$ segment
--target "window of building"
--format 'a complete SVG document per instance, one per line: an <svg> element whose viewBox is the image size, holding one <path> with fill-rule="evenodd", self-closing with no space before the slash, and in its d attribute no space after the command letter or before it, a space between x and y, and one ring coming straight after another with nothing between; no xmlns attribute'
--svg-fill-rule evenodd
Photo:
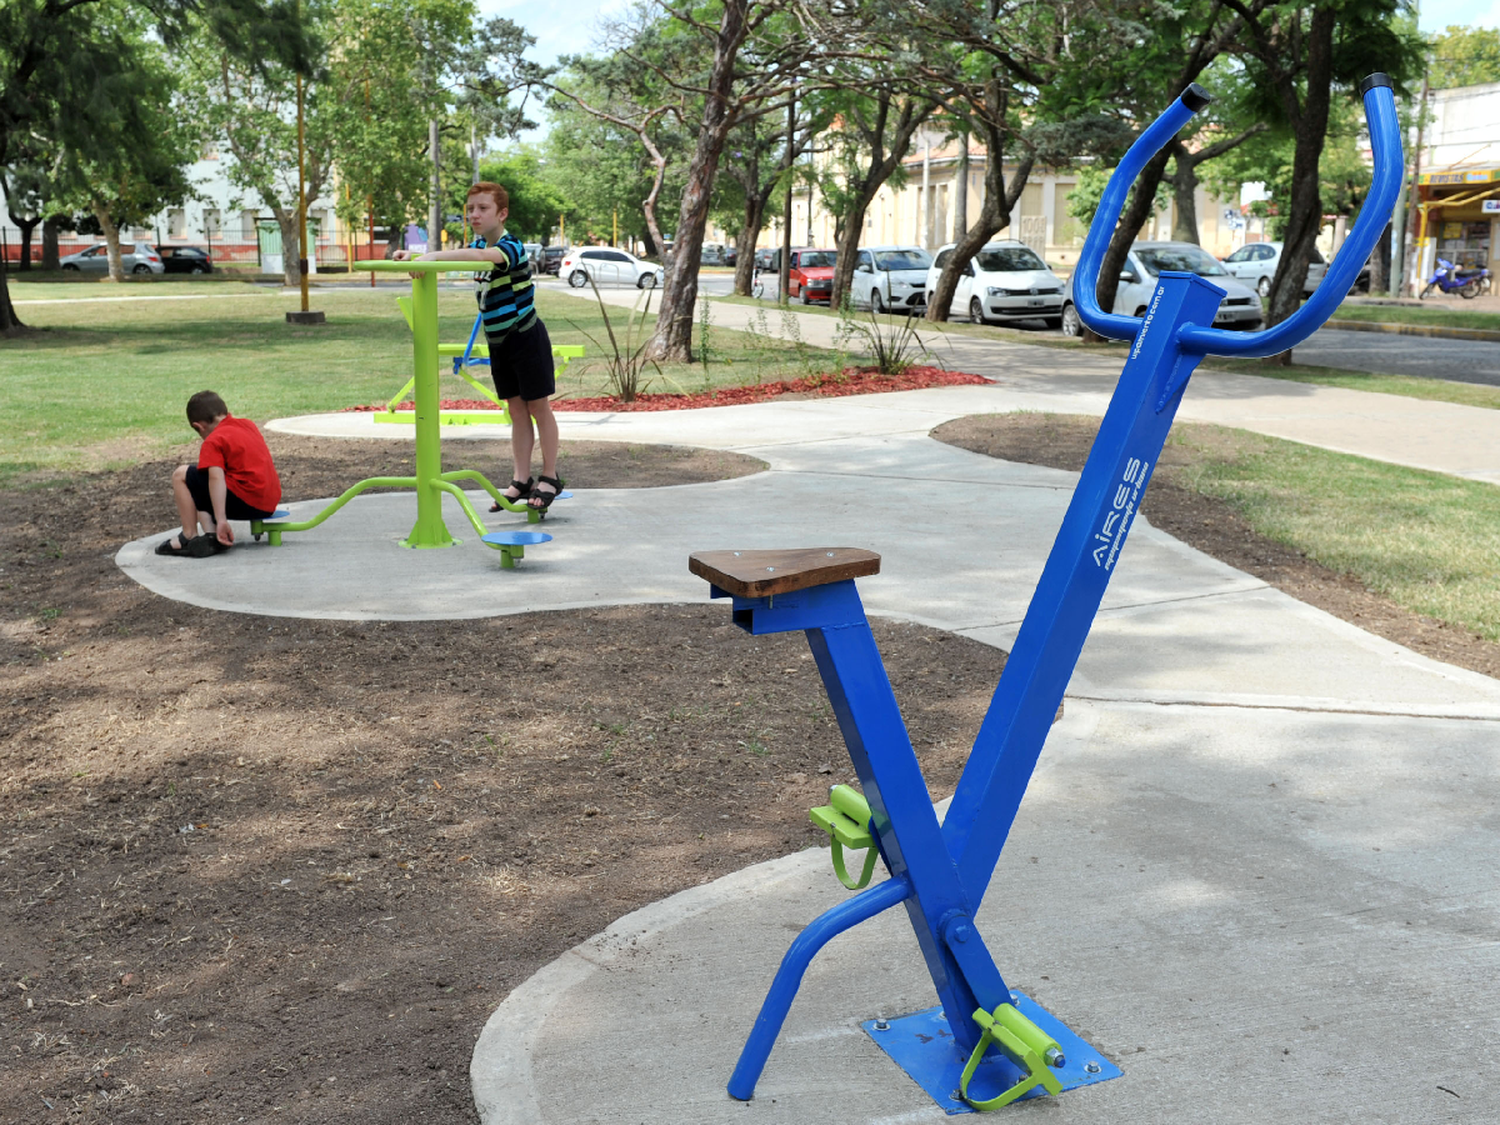
<svg viewBox="0 0 1500 1125"><path fill-rule="evenodd" d="M210 238L221 238L220 213L216 208L204 208L203 213L203 224L205 235Z"/></svg>
<svg viewBox="0 0 1500 1125"><path fill-rule="evenodd" d="M168 239L181 239L186 237L186 218L185 211L180 208L169 209L167 214L168 224Z"/></svg>
<svg viewBox="0 0 1500 1125"><path fill-rule="evenodd" d="M241 237L244 242L253 243L257 241L257 226L256 215L253 210L243 210L242 215Z"/></svg>

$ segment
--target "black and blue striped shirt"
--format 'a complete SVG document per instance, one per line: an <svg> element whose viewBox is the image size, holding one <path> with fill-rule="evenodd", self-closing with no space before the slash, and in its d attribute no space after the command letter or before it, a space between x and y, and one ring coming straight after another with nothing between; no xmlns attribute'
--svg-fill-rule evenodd
<svg viewBox="0 0 1500 1125"><path fill-rule="evenodd" d="M534 289L528 255L522 242L513 235L505 232L494 245L504 253L505 260L488 273L476 275L476 294L486 336L493 343L500 343L513 332L528 330L537 320L534 304ZM484 238L476 238L469 244L470 248L483 249L488 245Z"/></svg>

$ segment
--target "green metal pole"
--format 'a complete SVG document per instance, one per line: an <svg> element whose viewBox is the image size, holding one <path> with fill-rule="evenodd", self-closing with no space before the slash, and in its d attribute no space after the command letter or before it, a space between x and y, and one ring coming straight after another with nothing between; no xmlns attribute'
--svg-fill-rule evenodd
<svg viewBox="0 0 1500 1125"><path fill-rule="evenodd" d="M418 514L416 523L403 545L412 548L446 547L455 544L442 519L442 490L436 485L442 472L441 454L439 390L437 274L424 269L412 282L412 321L414 368L415 438L415 467Z"/></svg>

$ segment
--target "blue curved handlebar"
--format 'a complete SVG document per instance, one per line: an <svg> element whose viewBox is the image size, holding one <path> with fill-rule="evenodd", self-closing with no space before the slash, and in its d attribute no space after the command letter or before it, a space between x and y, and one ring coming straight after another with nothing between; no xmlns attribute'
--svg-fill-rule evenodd
<svg viewBox="0 0 1500 1125"><path fill-rule="evenodd" d="M1266 332L1240 333L1187 324L1177 334L1182 352L1257 357L1279 354L1306 338L1326 321L1346 295L1386 226L1403 178L1403 154L1391 80L1381 73L1366 77L1361 86L1374 158L1372 185L1356 223L1315 292L1294 315ZM1207 101L1207 94L1194 84L1135 141L1108 183L1079 259L1073 295L1080 319L1098 335L1132 340L1143 325L1138 318L1103 313L1096 298L1098 272L1129 188L1147 162Z"/></svg>

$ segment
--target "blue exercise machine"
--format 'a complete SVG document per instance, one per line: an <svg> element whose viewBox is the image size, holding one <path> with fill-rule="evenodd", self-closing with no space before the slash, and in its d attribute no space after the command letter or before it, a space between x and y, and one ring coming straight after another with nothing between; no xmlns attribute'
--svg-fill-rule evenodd
<svg viewBox="0 0 1500 1125"><path fill-rule="evenodd" d="M1190 377L1203 355L1268 356L1286 350L1315 331L1341 302L1385 227L1402 180L1403 160L1391 80L1376 73L1360 84L1374 156L1373 182L1358 221L1317 290L1292 317L1263 333L1236 333L1211 328L1224 292L1191 273L1162 272L1144 319L1104 313L1095 293L1100 265L1131 185L1145 163L1212 99L1194 84L1136 140L1107 186L1078 263L1074 298L1082 322L1101 336L1132 340L1127 361L947 813L939 824L853 581L879 571L879 555L851 548L703 552L690 557L689 570L711 581L713 598L732 597L733 621L753 635L804 630L864 792L838 785L811 818L831 836L836 874L851 889L868 886L878 854L890 877L828 911L802 931L784 957L727 1087L733 1098L749 1100L807 967L830 938L898 904L905 904L941 1006L896 1020L874 1020L863 1025L875 1041L949 1113L981 1110L1118 1077L1120 1070L1030 999L1006 986L974 920ZM844 849L870 849L863 867L852 876L844 861Z"/></svg>

